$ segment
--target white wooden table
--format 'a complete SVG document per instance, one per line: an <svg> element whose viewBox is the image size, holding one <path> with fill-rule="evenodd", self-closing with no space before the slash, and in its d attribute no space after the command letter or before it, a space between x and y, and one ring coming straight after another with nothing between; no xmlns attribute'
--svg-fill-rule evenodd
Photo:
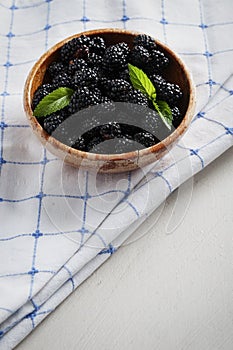
<svg viewBox="0 0 233 350"><path fill-rule="evenodd" d="M77 349L82 350L103 349L120 350L124 349L169 350L233 350L233 201L233 149L230 149L222 156L194 177L192 197L188 208L185 204L190 198L191 181L170 196L163 207L158 208L135 234L139 239L121 248L85 282L18 346L17 350ZM178 216L176 220L181 222L171 234L166 233L166 224L174 207L177 202L175 212ZM185 208L187 209L183 219L181 215Z"/></svg>

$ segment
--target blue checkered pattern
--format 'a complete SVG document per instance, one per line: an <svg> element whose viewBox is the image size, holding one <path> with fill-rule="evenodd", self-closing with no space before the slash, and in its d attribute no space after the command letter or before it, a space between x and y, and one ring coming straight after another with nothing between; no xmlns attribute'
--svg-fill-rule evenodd
<svg viewBox="0 0 233 350"><path fill-rule="evenodd" d="M102 263L106 261L143 220L180 184L205 166L232 145L233 123L231 114L233 87L232 68L233 48L230 34L233 28L231 1L225 0L220 9L216 10L216 2L208 0L183 1L179 0L170 2L164 0L139 2L131 0L114 0L107 2L100 0L65 1L59 0L0 0L0 21L0 97L1 101L0 124L0 219L0 349L12 348ZM155 164L133 173L111 176L97 176L68 167L44 149L33 135L25 117L22 105L23 86L29 70L41 54L58 41L70 35L86 29L115 27L146 32L164 42L177 51L192 71L197 90L197 110L189 131L171 153Z"/></svg>

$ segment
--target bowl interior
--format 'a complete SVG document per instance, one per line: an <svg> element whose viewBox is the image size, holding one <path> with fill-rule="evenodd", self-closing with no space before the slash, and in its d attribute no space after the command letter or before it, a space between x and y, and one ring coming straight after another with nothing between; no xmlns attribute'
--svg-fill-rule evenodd
<svg viewBox="0 0 233 350"><path fill-rule="evenodd" d="M144 156L145 160L142 164L149 163L157 159L164 153L165 149L169 149L172 144L183 134L190 122L194 111L195 99L195 93L193 84L188 71L181 59L169 48L162 43L156 40L157 45L159 50L163 52L169 58L170 64L163 72L164 78L168 81L179 85L183 93L182 99L177 104L180 110L183 119L181 123L175 131L165 139L151 147L137 151L120 154L97 154L80 151L76 149L67 146L50 136L43 130L33 113L31 106L34 93L41 84L49 82L49 78L45 72L50 63L59 59L60 49L64 44L73 38L84 34L91 37L95 36L99 36L103 38L108 46L121 42L125 42L132 48L134 37L140 33L116 29L100 29L76 34L67 38L55 45L41 57L33 67L25 85L24 100L25 111L34 130L44 144L48 143L52 145L52 153L56 149L62 150L63 154L66 153L69 155L67 162L75 166L80 166L80 162L76 158L88 159L90 164L87 163L87 168L91 168L95 162L106 161L111 163L112 172L127 171L138 167L136 163L129 169L127 165L131 159L139 161ZM119 162L119 167L116 163Z"/></svg>

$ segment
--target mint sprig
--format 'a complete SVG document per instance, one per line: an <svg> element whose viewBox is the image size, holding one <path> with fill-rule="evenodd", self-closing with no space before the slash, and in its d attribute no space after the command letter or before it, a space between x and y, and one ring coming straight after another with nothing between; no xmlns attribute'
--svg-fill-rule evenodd
<svg viewBox="0 0 233 350"><path fill-rule="evenodd" d="M73 96L74 90L66 87L60 87L47 95L39 102L34 111L34 116L39 117L43 117L49 115L58 111L66 107L69 104L72 94Z"/></svg>
<svg viewBox="0 0 233 350"><path fill-rule="evenodd" d="M130 64L128 64L129 70L130 79L135 89L136 89L140 90L143 94L149 96L147 97L152 97L152 95L155 100L156 96L156 92L155 88L153 84L146 74L140 69L137 67Z"/></svg>
<svg viewBox="0 0 233 350"><path fill-rule="evenodd" d="M171 130L172 122L173 119L171 110L169 106L166 101L158 100L159 101L152 100L152 102L157 112L169 130Z"/></svg>
<svg viewBox="0 0 233 350"><path fill-rule="evenodd" d="M137 67L132 65L133 64L128 64L130 80L134 88L139 90L151 100L155 109L168 129L171 130L172 123L172 119L173 119L171 110L167 102L159 100L157 101L156 97L157 99L156 89L151 81L147 75L142 70Z"/></svg>

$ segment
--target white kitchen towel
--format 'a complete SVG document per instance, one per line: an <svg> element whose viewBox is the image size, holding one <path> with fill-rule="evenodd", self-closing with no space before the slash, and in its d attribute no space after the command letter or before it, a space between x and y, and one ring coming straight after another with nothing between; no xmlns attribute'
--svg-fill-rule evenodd
<svg viewBox="0 0 233 350"><path fill-rule="evenodd" d="M233 26L231 1L224 1L220 9L216 10L217 2L208 0L192 1L148 1L142 4L131 1L96 1L19 1L0 1L1 20L0 27L1 48L0 59L1 79L0 83L1 109L0 165L1 169L0 196L0 349L10 349L21 340L76 287L113 253L145 218L178 186L213 160L233 144L232 96L233 92L232 65L232 41L230 37ZM197 89L197 112L189 130L175 148L157 163L131 173L112 176L96 175L74 169L64 164L46 151L36 139L27 123L22 106L22 91L26 75L37 58L48 48L68 35L88 29L104 27L119 27L145 32L165 42L180 54L192 72Z"/></svg>

